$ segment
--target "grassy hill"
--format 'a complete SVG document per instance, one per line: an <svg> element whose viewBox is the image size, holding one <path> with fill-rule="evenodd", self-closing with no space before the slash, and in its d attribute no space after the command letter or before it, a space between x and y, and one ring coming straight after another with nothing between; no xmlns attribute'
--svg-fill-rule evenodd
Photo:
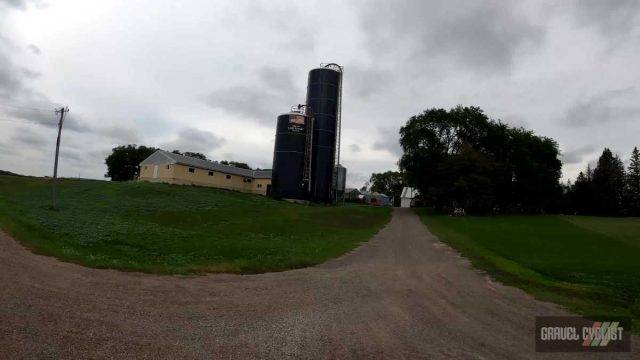
<svg viewBox="0 0 640 360"><path fill-rule="evenodd" d="M88 266L167 274L186 274L210 272L253 273L277 271L314 265L348 252L377 232L390 218L390 209L358 206L306 206L277 201L261 196L208 188L131 182L127 183L67 179L61 181L59 193L59 211L50 211L51 191L48 179L25 177L0 176L0 227L38 253L56 256L60 259Z"/></svg>
<svg viewBox="0 0 640 360"><path fill-rule="evenodd" d="M640 263L640 218L612 218L569 216L516 216L470 217L457 218L430 214L422 209L418 212L429 229L443 241L449 244L471 260L474 265L487 271L504 283L517 286L541 299L561 304L578 313L586 315L609 315L630 316L634 323L634 331L640 333Z"/></svg>
<svg viewBox="0 0 640 360"><path fill-rule="evenodd" d="M1 175L12 176L24 176L19 174L18 174L8 171L4 170L0 170L0 177Z"/></svg>

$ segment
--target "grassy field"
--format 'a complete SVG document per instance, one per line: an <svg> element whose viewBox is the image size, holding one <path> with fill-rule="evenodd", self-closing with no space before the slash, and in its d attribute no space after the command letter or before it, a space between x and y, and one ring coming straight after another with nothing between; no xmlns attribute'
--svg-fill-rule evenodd
<svg viewBox="0 0 640 360"><path fill-rule="evenodd" d="M0 226L35 252L54 256L62 260L100 268L108 268L166 274L187 274L211 272L254 273L277 271L314 265L348 252L373 235L390 219L390 209L359 206L306 206L272 200L265 197L209 188L131 182L125 183L85 180L62 180L59 192L59 211L50 211L51 191L48 180L41 178L0 176Z"/></svg>
<svg viewBox="0 0 640 360"><path fill-rule="evenodd" d="M639 333L640 327L640 218L611 218L564 216L506 216L457 218L431 214L423 209L419 209L422 220L434 234L469 258L475 266L485 270L504 283L517 286L543 300L556 302L579 314L587 315L608 315L631 316L634 332Z"/></svg>

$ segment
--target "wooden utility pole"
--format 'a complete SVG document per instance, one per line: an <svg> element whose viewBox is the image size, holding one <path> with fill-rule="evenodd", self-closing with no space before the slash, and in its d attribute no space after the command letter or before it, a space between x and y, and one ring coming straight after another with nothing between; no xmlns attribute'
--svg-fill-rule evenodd
<svg viewBox="0 0 640 360"><path fill-rule="evenodd" d="M55 111L55 113L60 115L58 126L58 131L56 145L54 165L54 170L52 182L52 206L53 210L57 210L56 188L59 151L60 144L61 138L62 127L66 113L70 112L69 111L68 107L63 107Z"/></svg>

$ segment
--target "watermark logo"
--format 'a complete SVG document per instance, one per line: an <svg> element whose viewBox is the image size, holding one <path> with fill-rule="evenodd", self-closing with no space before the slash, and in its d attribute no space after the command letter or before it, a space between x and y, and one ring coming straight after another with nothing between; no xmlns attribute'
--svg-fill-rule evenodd
<svg viewBox="0 0 640 360"><path fill-rule="evenodd" d="M536 317L536 351L541 352L630 352L630 341L631 337L630 328L630 318L618 317L589 317L589 319L582 317L560 316L547 316L543 317Z"/></svg>

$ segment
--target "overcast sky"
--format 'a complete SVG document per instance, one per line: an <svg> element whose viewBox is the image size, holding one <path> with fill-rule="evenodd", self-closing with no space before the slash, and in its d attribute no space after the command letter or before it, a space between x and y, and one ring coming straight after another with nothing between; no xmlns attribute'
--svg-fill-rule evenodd
<svg viewBox="0 0 640 360"><path fill-rule="evenodd" d="M63 133L60 169L62 176L104 178L104 158L115 145L132 143L204 153L214 160L238 160L263 168L271 168L276 115L305 100L307 72L325 61L344 65L342 162L348 169L348 185L359 186L374 172L396 169L399 155L398 129L411 116L431 107L449 108L459 104L481 106L490 117L557 139L563 152L565 178L572 178L607 146L626 160L634 145L640 145L640 0L526 1L237 1L129 1L0 0L0 169L39 176L51 174L56 131L53 106L68 105L71 111Z"/></svg>

